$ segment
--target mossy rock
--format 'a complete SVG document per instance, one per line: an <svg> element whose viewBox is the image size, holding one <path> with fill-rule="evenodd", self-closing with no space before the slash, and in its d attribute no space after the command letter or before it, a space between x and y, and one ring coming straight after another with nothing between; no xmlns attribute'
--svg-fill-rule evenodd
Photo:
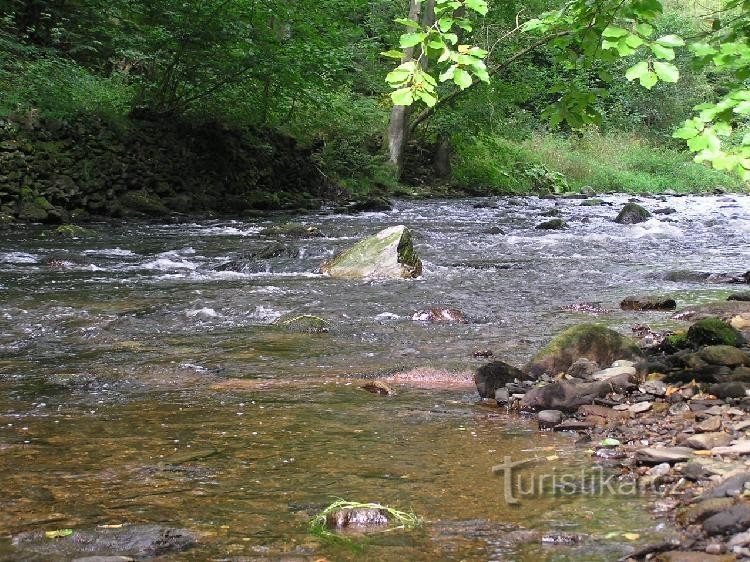
<svg viewBox="0 0 750 562"><path fill-rule="evenodd" d="M48 211L45 207L40 205L34 200L25 199L18 204L17 217L20 221L39 222L43 222L47 221L49 215Z"/></svg>
<svg viewBox="0 0 750 562"><path fill-rule="evenodd" d="M259 235L268 236L283 236L291 238L303 238L324 237L323 233L317 227L294 223L283 223L285 224L276 225L269 227L261 231Z"/></svg>
<svg viewBox="0 0 750 562"><path fill-rule="evenodd" d="M133 191L124 194L118 199L125 214L140 214L155 217L170 215L170 211L159 197L146 191Z"/></svg>
<svg viewBox="0 0 750 562"><path fill-rule="evenodd" d="M383 230L359 242L321 265L321 272L335 278L358 279L382 279L415 278L422 274L422 264L414 249L410 232L404 225L397 225Z"/></svg>
<svg viewBox="0 0 750 562"><path fill-rule="evenodd" d="M605 204L605 202L601 199L595 198L591 198L593 199L588 199L581 202L579 206L601 206Z"/></svg>
<svg viewBox="0 0 750 562"><path fill-rule="evenodd" d="M677 333L668 335L664 341L664 347L668 350L677 350L686 349L691 347L691 343L687 336L686 332L679 332Z"/></svg>
<svg viewBox="0 0 750 562"><path fill-rule="evenodd" d="M534 228L542 230L561 230L567 228L567 224L564 220L559 218L556 218L539 224Z"/></svg>
<svg viewBox="0 0 750 562"><path fill-rule="evenodd" d="M314 315L305 314L297 315L286 315L279 318L273 322L273 324L293 332L312 333L328 333L331 327L330 323L322 318Z"/></svg>
<svg viewBox="0 0 750 562"><path fill-rule="evenodd" d="M614 221L621 224L634 224L644 222L652 215L644 208L636 203L630 202L624 205L624 206Z"/></svg>
<svg viewBox="0 0 750 562"><path fill-rule="evenodd" d="M65 224L57 227L54 231L56 235L61 237L78 238L95 236L96 233L92 230L73 224Z"/></svg>
<svg viewBox="0 0 750 562"><path fill-rule="evenodd" d="M688 339L694 346L725 345L738 347L744 344L745 340L741 333L737 330L717 317L711 317L700 320L691 326L686 334Z"/></svg>
<svg viewBox="0 0 750 562"><path fill-rule="evenodd" d="M545 373L555 374L566 371L578 359L584 357L596 363L601 367L607 367L616 360L623 359L633 360L641 358L643 354L634 341L600 324L584 323L569 328L559 333L542 349L537 353L527 365L525 370L535 376Z"/></svg>

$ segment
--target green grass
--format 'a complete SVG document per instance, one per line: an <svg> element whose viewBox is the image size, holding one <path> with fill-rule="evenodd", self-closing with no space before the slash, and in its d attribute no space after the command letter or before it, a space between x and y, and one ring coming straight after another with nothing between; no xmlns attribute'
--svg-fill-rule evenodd
<svg viewBox="0 0 750 562"><path fill-rule="evenodd" d="M628 134L604 134L594 131L588 131L577 137L535 134L525 141L512 141L497 137L482 136L471 139L458 139L456 143L457 157L454 168L456 182L463 188L482 187L486 191L506 194L534 192L546 187L551 190L554 172L560 173L569 186L564 190L579 191L587 185L597 192L659 193L670 190L681 193L710 192L719 187L732 191L747 191L748 185L735 176L692 161L691 154L662 146L656 146L641 138ZM540 170L549 172L547 185L539 185Z"/></svg>
<svg viewBox="0 0 750 562"><path fill-rule="evenodd" d="M329 505L313 517L309 524L310 533L328 541L335 542L342 542L354 545L352 539L336 533L328 528L327 521L329 515L343 509L375 509L380 510L386 513L389 520L398 524L394 527L389 527L389 529L394 529L398 528L407 529L415 528L421 524L421 519L414 513L401 511L378 503L364 503L339 499Z"/></svg>

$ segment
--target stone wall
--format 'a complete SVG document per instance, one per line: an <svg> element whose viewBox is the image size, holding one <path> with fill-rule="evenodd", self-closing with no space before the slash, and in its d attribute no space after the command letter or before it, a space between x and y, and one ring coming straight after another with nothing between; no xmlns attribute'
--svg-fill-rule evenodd
<svg viewBox="0 0 750 562"><path fill-rule="evenodd" d="M293 139L274 132L241 129L214 122L199 123L176 120L129 120L117 123L90 116L83 116L71 121L44 120L33 123L0 122L0 221L64 222L98 216L111 217L163 216L171 213L237 215L254 210L316 208L331 188L312 160L310 151L301 149Z"/></svg>

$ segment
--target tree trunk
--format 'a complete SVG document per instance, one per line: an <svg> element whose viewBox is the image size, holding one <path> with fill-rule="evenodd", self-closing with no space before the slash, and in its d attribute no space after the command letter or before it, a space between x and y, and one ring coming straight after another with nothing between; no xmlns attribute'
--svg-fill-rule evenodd
<svg viewBox="0 0 750 562"><path fill-rule="evenodd" d="M433 169L436 177L442 179L449 178L451 174L451 149L450 140L448 136L441 134L438 136L436 148L433 160Z"/></svg>
<svg viewBox="0 0 750 562"><path fill-rule="evenodd" d="M404 151L407 140L407 123L410 112L410 106L404 106L394 105L391 111L390 119L387 134L387 146L389 162L394 168L397 178L400 178L403 170ZM417 0L410 0L408 18L414 21L419 21L421 3ZM402 63L413 60L414 54L414 48L408 48L403 50Z"/></svg>

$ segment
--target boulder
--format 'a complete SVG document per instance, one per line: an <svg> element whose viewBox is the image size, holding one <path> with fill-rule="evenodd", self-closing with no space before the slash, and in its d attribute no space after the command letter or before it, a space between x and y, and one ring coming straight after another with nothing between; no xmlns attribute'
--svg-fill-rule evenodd
<svg viewBox="0 0 750 562"><path fill-rule="evenodd" d="M745 292L735 293L727 297L727 301L741 301L746 302L750 301L750 291L743 291Z"/></svg>
<svg viewBox="0 0 750 562"><path fill-rule="evenodd" d="M713 432L700 433L692 436L685 441L685 444L691 448L704 450L727 445L732 441L732 436L726 432L717 431Z"/></svg>
<svg viewBox="0 0 750 562"><path fill-rule="evenodd" d="M750 525L750 505L743 502L737 504L706 519L703 523L704 531L710 536L741 532L747 530Z"/></svg>
<svg viewBox="0 0 750 562"><path fill-rule="evenodd" d="M381 197L372 197L359 201L353 203L346 208L346 212L354 213L363 212L386 212L392 210L392 204L388 199Z"/></svg>
<svg viewBox="0 0 750 562"><path fill-rule="evenodd" d="M701 349L699 353L700 357L709 364L726 366L730 367L745 366L750 366L750 357L745 353L736 347L727 345L711 345Z"/></svg>
<svg viewBox="0 0 750 562"><path fill-rule="evenodd" d="M527 365L525 370L535 376L545 373L554 374L567 371L575 361L583 357L602 365L610 365L614 361L620 359L634 359L642 357L642 353L633 341L602 325L586 323L574 326L565 330L554 337L550 343L537 353Z"/></svg>
<svg viewBox="0 0 750 562"><path fill-rule="evenodd" d="M563 220L559 218L557 218L538 224L534 229L547 230L561 230L567 228L567 223Z"/></svg>
<svg viewBox="0 0 750 562"><path fill-rule="evenodd" d="M646 311L650 310L663 311L675 310L676 306L676 302L673 298L654 296L629 296L622 300L619 307L623 310L642 310Z"/></svg>
<svg viewBox="0 0 750 562"><path fill-rule="evenodd" d="M729 398L744 398L746 395L746 384L738 381L733 381L731 382L718 383L710 386L709 392L718 398L723 400Z"/></svg>
<svg viewBox="0 0 750 562"><path fill-rule="evenodd" d="M503 388L506 384L529 379L527 374L513 366L501 361L494 361L484 365L477 370L474 375L474 380L480 397L485 398L496 398L496 390Z"/></svg>
<svg viewBox="0 0 750 562"><path fill-rule="evenodd" d="M644 222L652 215L644 208L636 203L630 202L625 204L614 221L621 224L634 224Z"/></svg>
<svg viewBox="0 0 750 562"><path fill-rule="evenodd" d="M572 377L584 379L590 379L591 375L600 370L599 365L596 363L584 357L585 358L580 358L573 362L566 372L566 374Z"/></svg>
<svg viewBox="0 0 750 562"><path fill-rule="evenodd" d="M636 451L635 458L636 462L646 464L660 464L665 462L669 463L682 462L691 459L693 455L693 449L685 447L646 447Z"/></svg>
<svg viewBox="0 0 750 562"><path fill-rule="evenodd" d="M561 411L557 410L542 410L536 415L540 430L544 430L553 428L561 423L563 419L563 415Z"/></svg>
<svg viewBox="0 0 750 562"><path fill-rule="evenodd" d="M521 402L522 409L539 410L555 409L565 411L574 411L583 405L591 404L597 398L602 398L614 388L611 382L574 383L567 381L556 381L544 386L534 388L525 394Z"/></svg>
<svg viewBox="0 0 750 562"><path fill-rule="evenodd" d="M419 276L422 271L422 264L414 250L409 230L404 225L398 225L383 230L374 235L363 240L321 265L321 272L335 278L360 279L381 279L414 278Z"/></svg>
<svg viewBox="0 0 750 562"><path fill-rule="evenodd" d="M690 327L687 333L687 337L690 342L696 346L726 345L733 346L741 346L745 340L741 333L736 329L716 317L709 317L698 321Z"/></svg>

